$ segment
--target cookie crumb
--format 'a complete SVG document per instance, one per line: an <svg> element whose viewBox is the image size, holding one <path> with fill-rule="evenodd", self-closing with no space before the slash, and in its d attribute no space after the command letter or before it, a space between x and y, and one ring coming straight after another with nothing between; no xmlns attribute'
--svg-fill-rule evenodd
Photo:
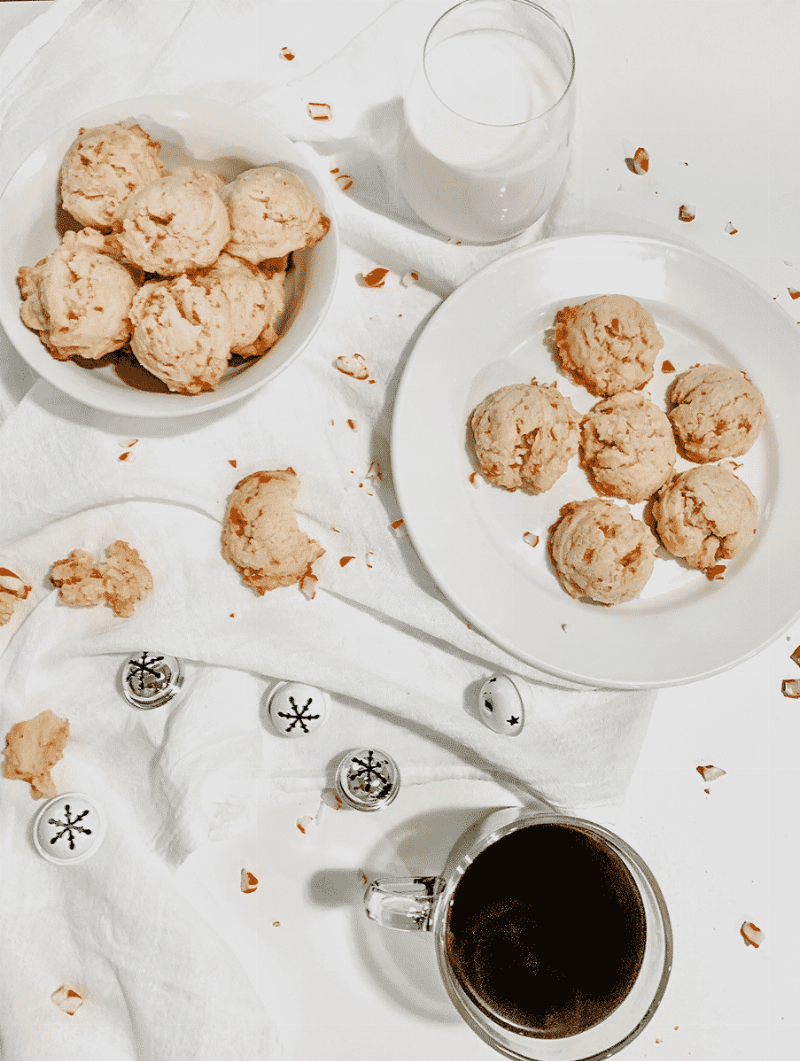
<svg viewBox="0 0 800 1061"><path fill-rule="evenodd" d="M737 234L738 230L737 228L733 226L732 222L728 222L725 227L725 232L728 234L733 235Z"/></svg>
<svg viewBox="0 0 800 1061"><path fill-rule="evenodd" d="M250 872L243 868L241 871L240 880L240 888L243 893L248 894L255 892L258 886L258 879Z"/></svg>
<svg viewBox="0 0 800 1061"><path fill-rule="evenodd" d="M781 691L783 695L788 698L800 699L800 679L786 679L782 681Z"/></svg>
<svg viewBox="0 0 800 1061"><path fill-rule="evenodd" d="M126 450L118 456L118 461L131 461L135 460L135 456L130 450Z"/></svg>
<svg viewBox="0 0 800 1061"><path fill-rule="evenodd" d="M791 287L786 289L787 290L791 299L795 300L800 298L800 290Z"/></svg>
<svg viewBox="0 0 800 1061"><path fill-rule="evenodd" d="M675 367L669 359L665 359L661 366L662 373L671 373L676 371Z"/></svg>
<svg viewBox="0 0 800 1061"><path fill-rule="evenodd" d="M72 1017L83 1002L82 996L71 988L63 985L51 994L51 1001L64 1012Z"/></svg>
<svg viewBox="0 0 800 1061"><path fill-rule="evenodd" d="M701 775L704 781L709 782L713 781L725 775L726 771L724 769L711 765L709 765L696 767L697 772Z"/></svg>
<svg viewBox="0 0 800 1061"><path fill-rule="evenodd" d="M631 168L633 172L639 175L647 174L649 168L649 164L650 158L649 153L644 147L638 147L633 155Z"/></svg>
<svg viewBox="0 0 800 1061"><path fill-rule="evenodd" d="M528 545L532 547L536 547L539 543L539 536L532 533L533 532L526 531L523 535L523 539Z"/></svg>
<svg viewBox="0 0 800 1061"><path fill-rule="evenodd" d="M310 117L316 121L330 121L332 118L332 111L330 105L326 103L314 102L307 103L307 110Z"/></svg>
<svg viewBox="0 0 800 1061"><path fill-rule="evenodd" d="M482 486L484 481L482 477L475 470L469 475L469 480L471 484L474 488L478 489Z"/></svg>
<svg viewBox="0 0 800 1061"><path fill-rule="evenodd" d="M340 567L344 567L353 560L356 558L354 556L348 555L349 556L344 556L340 558L339 563Z"/></svg>
<svg viewBox="0 0 800 1061"><path fill-rule="evenodd" d="M709 581L719 580L723 580L726 567L724 564L717 564L704 569L704 574Z"/></svg>
<svg viewBox="0 0 800 1061"><path fill-rule="evenodd" d="M316 595L316 590L318 579L313 575L308 575L300 582L300 589L304 596L309 600L313 600Z"/></svg>
<svg viewBox="0 0 800 1061"><path fill-rule="evenodd" d="M297 820L297 827L300 832L305 835L309 827L310 827L314 820L311 816L306 815Z"/></svg>
<svg viewBox="0 0 800 1061"><path fill-rule="evenodd" d="M365 286L373 288L383 287L389 271L387 268L380 267L376 267L368 273L360 275Z"/></svg>
<svg viewBox="0 0 800 1061"><path fill-rule="evenodd" d="M343 191L347 191L354 184L351 176L347 174L339 174L335 179L337 183Z"/></svg>
<svg viewBox="0 0 800 1061"><path fill-rule="evenodd" d="M356 431L357 431L357 426L354 420L348 417L347 422L347 423L351 430Z"/></svg>
<svg viewBox="0 0 800 1061"><path fill-rule="evenodd" d="M419 279L419 273L414 270L409 270L404 272L400 281L402 286L409 287L418 283Z"/></svg>
<svg viewBox="0 0 800 1061"><path fill-rule="evenodd" d="M744 921L740 928L740 932L747 946L751 946L757 949L763 942L765 937L765 933L753 923L749 921Z"/></svg>
<svg viewBox="0 0 800 1061"><path fill-rule="evenodd" d="M790 659L794 662L800 667L800 645L798 645L790 655Z"/></svg>
<svg viewBox="0 0 800 1061"><path fill-rule="evenodd" d="M396 536L401 537L405 535L406 533L404 521L403 519L399 519L392 522L391 526L393 531L395 532Z"/></svg>
<svg viewBox="0 0 800 1061"><path fill-rule="evenodd" d="M279 920L277 920L272 922L273 927L280 927L281 923Z"/></svg>
<svg viewBox="0 0 800 1061"><path fill-rule="evenodd" d="M367 364L362 355L358 353L350 355L341 355L335 359L334 364L337 370L348 376L360 380L364 380L368 378L370 374Z"/></svg>
<svg viewBox="0 0 800 1061"><path fill-rule="evenodd" d="M373 565L372 561L374 558L374 551L368 551L365 558L365 564L367 568L372 569Z"/></svg>
<svg viewBox="0 0 800 1061"><path fill-rule="evenodd" d="M695 208L686 204L682 204L679 208L678 213L679 220L683 222L690 222L694 220L696 216Z"/></svg>
<svg viewBox="0 0 800 1061"><path fill-rule="evenodd" d="M228 463L234 468L238 468L238 464L236 459L228 459Z"/></svg>
<svg viewBox="0 0 800 1061"><path fill-rule="evenodd" d="M279 54L281 58L287 61L291 61L295 59L295 54L287 47L285 46L280 50Z"/></svg>

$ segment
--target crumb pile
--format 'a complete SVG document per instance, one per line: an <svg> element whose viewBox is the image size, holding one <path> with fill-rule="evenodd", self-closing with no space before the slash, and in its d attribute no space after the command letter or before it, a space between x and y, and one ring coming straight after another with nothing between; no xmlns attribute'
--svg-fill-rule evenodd
<svg viewBox="0 0 800 1061"><path fill-rule="evenodd" d="M137 550L124 541L118 540L106 548L107 561L97 563L90 551L75 549L65 558L54 563L50 572L50 583L59 590L59 596L65 603L75 606L109 605L117 616L126 617L133 615L136 605L153 590L152 575L142 560Z"/></svg>
<svg viewBox="0 0 800 1061"><path fill-rule="evenodd" d="M31 794L34 799L49 798L56 796L56 789L50 774L51 769L61 760L70 729L69 721L46 709L32 719L19 722L12 727L7 736L5 750L4 775L7 779L17 779L29 782L31 786Z"/></svg>
<svg viewBox="0 0 800 1061"><path fill-rule="evenodd" d="M221 176L198 167L181 166L167 173L160 158L160 144L136 123L119 123L81 130L66 153L60 169L61 206L84 228L66 232L57 248L33 266L20 266L21 319L55 358L96 360L128 349L142 366L174 392L192 395L217 388L232 355L255 359L268 352L278 340L285 303L285 283L292 253L319 242L331 225L305 181L282 165L250 168L227 185Z"/></svg>

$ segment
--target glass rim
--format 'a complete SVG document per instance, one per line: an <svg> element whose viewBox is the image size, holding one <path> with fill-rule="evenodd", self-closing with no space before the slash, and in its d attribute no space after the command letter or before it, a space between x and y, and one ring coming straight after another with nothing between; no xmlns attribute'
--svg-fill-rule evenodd
<svg viewBox="0 0 800 1061"><path fill-rule="evenodd" d="M427 64L428 47L432 37L440 23L458 9L471 5L482 0L460 0L460 2L447 9L433 24L426 37L423 48L422 65L426 83L431 92L443 107L462 120L477 126L496 129L507 128L512 129L526 126L541 120L562 104L570 91L575 79L576 61L574 47L570 36L566 29L549 10L530 0L505 0L505 2L519 5L523 8L530 8L549 19L564 38L569 48L570 68L567 83L558 99L549 107L536 116L519 122L503 123L491 123L469 118L447 104L435 90L428 75Z"/></svg>

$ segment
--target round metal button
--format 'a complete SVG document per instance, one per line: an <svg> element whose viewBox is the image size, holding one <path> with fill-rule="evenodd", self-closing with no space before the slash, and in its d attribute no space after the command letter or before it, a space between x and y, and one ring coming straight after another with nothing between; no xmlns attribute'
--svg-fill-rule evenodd
<svg viewBox="0 0 800 1061"><path fill-rule="evenodd" d="M36 848L42 856L50 862L64 864L81 862L95 853L103 841L106 826L104 814L97 804L81 793L72 792L51 799L41 808L34 822L33 837Z"/></svg>
<svg viewBox="0 0 800 1061"><path fill-rule="evenodd" d="M524 725L526 703L530 704L531 698L530 687L523 681L505 674L495 674L484 682L479 693L478 706L481 718L488 727L497 733L509 736L516 736L521 732Z"/></svg>
<svg viewBox="0 0 800 1061"><path fill-rule="evenodd" d="M325 723L329 708L329 699L327 693L304 683L283 681L278 683L269 694L268 711L271 723L278 733L291 738L304 736L316 731Z"/></svg>
<svg viewBox="0 0 800 1061"><path fill-rule="evenodd" d="M348 752L341 761L337 769L336 778L336 788L347 805L362 811L373 811L382 809L393 802L400 788L400 773L397 765L390 755L375 749L364 748Z"/></svg>
<svg viewBox="0 0 800 1061"><path fill-rule="evenodd" d="M147 710L163 706L177 695L183 683L183 673L181 661L175 657L167 655L158 655L148 651L143 651L128 658L123 665L121 678L123 694L128 703L137 708Z"/></svg>

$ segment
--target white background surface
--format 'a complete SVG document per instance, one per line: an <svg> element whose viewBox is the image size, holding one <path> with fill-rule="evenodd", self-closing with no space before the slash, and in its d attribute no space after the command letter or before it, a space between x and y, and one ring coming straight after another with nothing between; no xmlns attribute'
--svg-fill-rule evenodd
<svg viewBox="0 0 800 1061"><path fill-rule="evenodd" d="M714 679L660 692L648 738L615 830L646 859L663 888L674 922L675 966L665 999L650 1026L619 1058L720 1061L785 1061L797 1055L800 924L797 899L798 867L796 762L800 745L800 702L781 697L781 679L800 677L788 654L800 643L800 622L759 656ZM800 7L798 3L578 0L572 6L581 83L588 224L686 240L727 262L755 281L798 321L800 302L791 300L787 288L800 288ZM488 1061L496 1055L458 1022L438 984L429 939L382 933L360 915L361 874L434 872L477 808L515 801L499 786L448 784L404 788L393 806L378 816L328 810L305 836L295 827L298 817L317 814L317 800L289 803L264 815L249 832L195 852L177 874L186 894L235 949L254 984L269 1002L291 1044L291 1061L341 1061L366 1055L386 1061ZM310 2L302 46L304 69L311 69L385 5ZM0 7L1 43L44 5L4 2ZM646 179L628 172L623 160L639 145L649 149L652 165ZM760 949L745 947L738 927L751 919L767 933ZM252 896L238 891L242 866L256 874L261 884ZM706 785L695 769L700 763L721 766L727 775ZM689 225L676 220L681 202L694 206L698 217Z"/></svg>

